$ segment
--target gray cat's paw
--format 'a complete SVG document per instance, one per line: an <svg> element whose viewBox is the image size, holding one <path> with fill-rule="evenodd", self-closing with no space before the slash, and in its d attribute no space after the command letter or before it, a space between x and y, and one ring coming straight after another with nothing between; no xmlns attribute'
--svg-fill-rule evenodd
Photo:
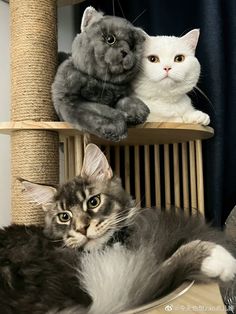
<svg viewBox="0 0 236 314"><path fill-rule="evenodd" d="M127 126L125 122L126 121L119 120L121 121L117 121L112 124L111 123L103 126L100 128L98 136L103 138L107 140L114 141L119 141L125 139L127 136Z"/></svg>
<svg viewBox="0 0 236 314"><path fill-rule="evenodd" d="M143 103L143 104L141 107L140 105L135 108L132 113L127 114L127 115L126 119L128 124L136 125L138 124L142 124L146 121L148 116L150 112L149 108Z"/></svg>
<svg viewBox="0 0 236 314"><path fill-rule="evenodd" d="M135 125L144 123L146 121L150 111L149 109L144 102L137 98L133 97L126 97L122 99L117 103L116 108L120 110L124 115L127 122L129 124Z"/></svg>

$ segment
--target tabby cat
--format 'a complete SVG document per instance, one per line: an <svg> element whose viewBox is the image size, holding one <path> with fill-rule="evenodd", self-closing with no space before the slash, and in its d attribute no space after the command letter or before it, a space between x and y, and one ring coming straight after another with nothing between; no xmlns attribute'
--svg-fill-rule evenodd
<svg viewBox="0 0 236 314"><path fill-rule="evenodd" d="M76 268L79 286L88 293L92 300L92 304L87 308L68 307L61 311L56 305L53 313L88 313L93 314L118 313L162 296L180 285L183 281L190 280L202 281L217 280L225 284L231 284L236 272L236 263L231 246L224 233L208 226L200 216L187 217L181 212L164 212L157 209L139 209L135 207L132 199L123 189L119 178L113 175L112 171L105 157L96 145L90 143L86 149L83 168L80 176L66 183L57 189L49 186L43 186L25 181L21 182L25 187L25 192L45 209L46 215L45 235L52 239L63 240L64 245L78 252ZM67 268L67 272L71 272L71 268Z"/></svg>

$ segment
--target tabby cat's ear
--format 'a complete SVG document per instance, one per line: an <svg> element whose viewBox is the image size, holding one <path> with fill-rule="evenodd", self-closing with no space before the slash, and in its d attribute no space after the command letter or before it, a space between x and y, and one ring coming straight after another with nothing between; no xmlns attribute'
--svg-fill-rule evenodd
<svg viewBox="0 0 236 314"><path fill-rule="evenodd" d="M111 168L105 156L99 148L94 144L88 144L85 150L85 154L84 158L83 165L81 172L81 176L85 178L87 178L91 180L104 180L111 179L113 175L112 169Z"/></svg>
<svg viewBox="0 0 236 314"><path fill-rule="evenodd" d="M95 22L99 20L103 17L103 15L102 13L97 11L91 6L90 6L85 9L85 10L82 17L81 27L81 31L82 33L85 29L87 27Z"/></svg>
<svg viewBox="0 0 236 314"><path fill-rule="evenodd" d="M195 51L198 41L200 33L200 30L198 29L194 29L192 30L180 38L183 39L191 48L191 49Z"/></svg>
<svg viewBox="0 0 236 314"><path fill-rule="evenodd" d="M39 205L41 205L44 211L45 210L46 211L51 203L53 202L53 198L57 190L54 187L45 185L38 184L25 180L21 178L17 178L21 183L23 186L23 192L26 196L28 198Z"/></svg>

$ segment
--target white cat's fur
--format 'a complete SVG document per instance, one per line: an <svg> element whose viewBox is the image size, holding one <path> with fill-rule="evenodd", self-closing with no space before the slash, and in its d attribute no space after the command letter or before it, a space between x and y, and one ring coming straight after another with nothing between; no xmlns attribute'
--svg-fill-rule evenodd
<svg viewBox="0 0 236 314"><path fill-rule="evenodd" d="M195 55L195 51L199 35L199 29L194 29L182 37L168 36L147 36L142 64L142 70L133 86L135 96L143 100L150 109L150 113L147 121L152 122L162 121L163 122L175 122L194 123L207 125L211 122L209 116L201 111L195 109L192 104L190 98L187 94L195 87L198 81L200 73L200 65ZM180 62L175 61L176 55L184 55L184 61ZM158 56L159 62L150 62L149 56Z"/></svg>

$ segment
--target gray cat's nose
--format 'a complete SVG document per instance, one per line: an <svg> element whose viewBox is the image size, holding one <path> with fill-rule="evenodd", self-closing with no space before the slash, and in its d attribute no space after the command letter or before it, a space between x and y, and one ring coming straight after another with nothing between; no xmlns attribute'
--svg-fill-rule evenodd
<svg viewBox="0 0 236 314"><path fill-rule="evenodd" d="M121 54L124 59L126 57L128 53L124 50L121 50Z"/></svg>

